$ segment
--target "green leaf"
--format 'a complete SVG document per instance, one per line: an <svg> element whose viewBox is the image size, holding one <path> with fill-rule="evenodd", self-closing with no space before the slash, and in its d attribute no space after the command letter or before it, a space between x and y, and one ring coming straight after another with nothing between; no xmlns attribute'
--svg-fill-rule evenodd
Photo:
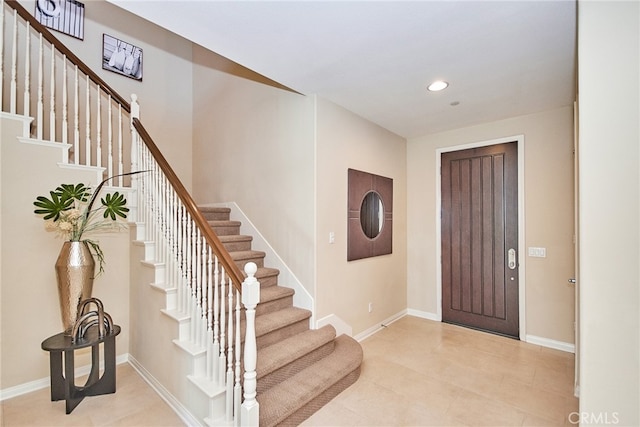
<svg viewBox="0 0 640 427"><path fill-rule="evenodd" d="M81 183L74 185L72 184L63 184L57 188L56 188L55 192L60 195L63 200L69 199L73 200L77 200L81 202L86 202L90 194L90 189Z"/></svg>
<svg viewBox="0 0 640 427"><path fill-rule="evenodd" d="M111 217L110 218L115 221L117 216L124 218L128 215L126 215L129 210L126 206L126 200L123 195L118 192L114 192L113 194L108 194L100 200L105 209L103 216L105 218Z"/></svg>
<svg viewBox="0 0 640 427"><path fill-rule="evenodd" d="M44 215L44 220L54 219L52 220L56 221L59 219L61 212L71 209L73 205L73 199L64 198L58 193L50 191L51 199L39 195L33 205L41 209L35 209L33 213Z"/></svg>

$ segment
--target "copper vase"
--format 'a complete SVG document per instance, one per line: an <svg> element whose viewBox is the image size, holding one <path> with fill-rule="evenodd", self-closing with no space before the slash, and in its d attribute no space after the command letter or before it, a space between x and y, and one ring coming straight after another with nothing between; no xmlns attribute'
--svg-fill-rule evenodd
<svg viewBox="0 0 640 427"><path fill-rule="evenodd" d="M80 302L91 297L93 285L95 262L87 242L66 241L63 245L55 265L61 314L62 321L65 335L70 335L78 317L78 307Z"/></svg>

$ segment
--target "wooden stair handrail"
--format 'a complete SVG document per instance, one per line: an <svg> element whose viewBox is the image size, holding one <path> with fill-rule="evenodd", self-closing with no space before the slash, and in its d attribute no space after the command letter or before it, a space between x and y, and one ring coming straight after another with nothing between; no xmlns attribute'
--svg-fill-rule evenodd
<svg viewBox="0 0 640 427"><path fill-rule="evenodd" d="M236 289L241 292L241 286L244 279L243 274L210 226L195 202L160 151L138 118L133 118L132 122L137 132L147 147L190 214L208 243L215 251L225 269L225 271L230 277L233 282Z"/></svg>
<svg viewBox="0 0 640 427"><path fill-rule="evenodd" d="M122 106L125 111L131 113L130 103L113 89L88 66L73 53L61 42L44 26L19 3L15 0L5 0L5 3L11 7L36 30L42 34L44 38L52 44L57 50L63 54L86 75L113 99Z"/></svg>

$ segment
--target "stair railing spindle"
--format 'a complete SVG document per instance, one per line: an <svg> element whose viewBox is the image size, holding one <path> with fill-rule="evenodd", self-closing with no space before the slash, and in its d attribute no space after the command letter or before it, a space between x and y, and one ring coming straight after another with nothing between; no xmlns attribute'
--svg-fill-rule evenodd
<svg viewBox="0 0 640 427"><path fill-rule="evenodd" d="M44 53L43 49L43 38L41 33L39 39L38 64L38 90L37 109L36 132L36 136L38 140L42 140L43 136L43 129L44 125L43 120L44 111L43 98L43 84L44 86L43 67L44 67L43 62Z"/></svg>
<svg viewBox="0 0 640 427"><path fill-rule="evenodd" d="M207 333L207 371L206 376L209 381L213 381L213 358L216 353L214 353L213 318L213 288L214 284L213 273L213 256L211 247L207 245Z"/></svg>
<svg viewBox="0 0 640 427"><path fill-rule="evenodd" d="M218 258L216 255L214 258L214 286L213 291L214 291L213 314L213 332L214 336L213 338L214 346L218 351L219 354L220 348L219 330L220 326L219 319L220 301L219 292L221 284L221 280L219 270ZM214 370L214 380L219 383L221 381L221 377L219 375L219 370ZM217 364L214 366L218 366Z"/></svg>
<svg viewBox="0 0 640 427"><path fill-rule="evenodd" d="M220 342L219 367L219 373L218 377L221 385L223 385L225 380L226 360L225 352L226 340L226 335L225 331L226 325L226 318L224 305L226 284L226 274L223 266L221 266L220 298Z"/></svg>
<svg viewBox="0 0 640 427"><path fill-rule="evenodd" d="M55 47L51 44L51 52L50 75L50 106L49 123L49 140L52 142L56 141L56 123L55 100L55 90L56 86L55 71Z"/></svg>
<svg viewBox="0 0 640 427"><path fill-rule="evenodd" d="M74 156L74 164L78 165L80 160L80 154L79 150L80 146L79 111L79 86L78 71L78 67L79 66L75 65L74 92Z"/></svg>
<svg viewBox="0 0 640 427"><path fill-rule="evenodd" d="M31 37L30 26L27 22L26 34L25 51L25 74L23 111L23 115L28 116L30 115L30 100L31 96L30 91L30 78L31 80L30 71L31 56L30 49L30 35Z"/></svg>
<svg viewBox="0 0 640 427"><path fill-rule="evenodd" d="M62 143L65 144L68 142L68 105L67 82L67 64L66 55L63 55L62 64L63 71L62 92L62 123L61 127L62 137Z"/></svg>
<svg viewBox="0 0 640 427"><path fill-rule="evenodd" d="M108 110L107 117L108 115L107 138L107 163L107 172L108 176L112 176L114 174L113 167L114 160L113 155L113 124L112 101L110 94L107 99L108 99ZM119 185L121 185L122 177L119 177Z"/></svg>
<svg viewBox="0 0 640 427"><path fill-rule="evenodd" d="M123 159L123 130L122 132L123 127L122 120L123 116L121 104L118 104L118 143L117 147L118 153L118 166L117 170L118 178L118 185L123 186L124 177L122 176L124 164Z"/></svg>
<svg viewBox="0 0 640 427"><path fill-rule="evenodd" d="M96 91L96 164L98 167L102 167L102 127L101 104L101 90L100 86L97 86ZM91 164L90 159L88 163L89 166ZM89 81L89 79L86 80Z"/></svg>
<svg viewBox="0 0 640 427"><path fill-rule="evenodd" d="M241 297L240 293L236 290L235 295L236 293L235 301L236 299L235 313L236 317L235 338L235 380L234 387L233 408L234 426L240 426L241 391L241 364L240 360L241 354L241 344L240 323L241 307L240 303Z"/></svg>
<svg viewBox="0 0 640 427"><path fill-rule="evenodd" d="M233 324L233 293L234 289L230 279L228 289L228 319L227 323L228 329L227 361L226 384L226 413L227 421L232 421L233 413L233 360L234 362L233 353L234 355L233 342L234 333Z"/></svg>
<svg viewBox="0 0 640 427"><path fill-rule="evenodd" d="M13 20L12 46L11 67L10 99L10 113L15 114L17 107L17 54L18 48L17 44L18 34L18 26L17 11L14 9Z"/></svg>
<svg viewBox="0 0 640 427"><path fill-rule="evenodd" d="M90 99L90 81L87 77L86 82L85 110L85 165L91 165L91 122Z"/></svg>

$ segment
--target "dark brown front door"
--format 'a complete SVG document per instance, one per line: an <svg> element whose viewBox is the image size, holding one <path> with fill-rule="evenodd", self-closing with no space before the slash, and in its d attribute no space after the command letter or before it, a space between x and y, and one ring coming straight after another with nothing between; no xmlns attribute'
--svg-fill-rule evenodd
<svg viewBox="0 0 640 427"><path fill-rule="evenodd" d="M518 279L518 223L517 142L508 143L446 153L442 153L441 161L442 239L442 303L443 321L515 337L519 336Z"/></svg>

